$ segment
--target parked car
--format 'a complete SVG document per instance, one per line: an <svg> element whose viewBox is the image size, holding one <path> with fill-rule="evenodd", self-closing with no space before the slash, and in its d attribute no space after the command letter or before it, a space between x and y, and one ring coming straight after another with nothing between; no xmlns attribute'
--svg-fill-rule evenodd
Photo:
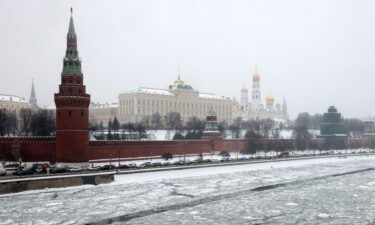
<svg viewBox="0 0 375 225"><path fill-rule="evenodd" d="M290 156L289 152L281 152L279 155L279 157L289 157Z"/></svg>
<svg viewBox="0 0 375 225"><path fill-rule="evenodd" d="M195 159L191 162L194 163L201 163L202 161L202 159L200 158L196 159Z"/></svg>
<svg viewBox="0 0 375 225"><path fill-rule="evenodd" d="M0 168L0 176L5 176L7 174L7 170L3 168Z"/></svg>
<svg viewBox="0 0 375 225"><path fill-rule="evenodd" d="M176 161L172 164L175 165L183 165L186 163L183 161Z"/></svg>
<svg viewBox="0 0 375 225"><path fill-rule="evenodd" d="M152 163L150 162L144 162L140 165L144 166L140 168L151 167L152 165Z"/></svg>
<svg viewBox="0 0 375 225"><path fill-rule="evenodd" d="M171 164L171 162L167 161L165 162L163 162L162 165L165 166L170 166Z"/></svg>
<svg viewBox="0 0 375 225"><path fill-rule="evenodd" d="M101 170L113 170L117 168L113 165L103 165L105 166L101 166L100 169Z"/></svg>
<svg viewBox="0 0 375 225"><path fill-rule="evenodd" d="M77 167L68 167L66 168L68 172L78 172L82 171L82 169Z"/></svg>
<svg viewBox="0 0 375 225"><path fill-rule="evenodd" d="M143 163L136 166L138 168L146 168L147 166L147 164Z"/></svg>
<svg viewBox="0 0 375 225"><path fill-rule="evenodd" d="M127 165L129 166L127 167L132 168L136 168L137 166L135 163L131 163Z"/></svg>
<svg viewBox="0 0 375 225"><path fill-rule="evenodd" d="M54 167L56 168L52 168L50 172L53 173L64 173L68 172L66 168L62 167Z"/></svg>
<svg viewBox="0 0 375 225"><path fill-rule="evenodd" d="M218 161L222 162L226 162L229 161L229 158L223 158Z"/></svg>
<svg viewBox="0 0 375 225"><path fill-rule="evenodd" d="M92 166L87 169L90 171L96 171L100 170L100 167L96 167Z"/></svg>
<svg viewBox="0 0 375 225"><path fill-rule="evenodd" d="M116 168L121 169L125 169L129 168L129 165L125 164L121 164Z"/></svg>
<svg viewBox="0 0 375 225"><path fill-rule="evenodd" d="M152 166L162 166L162 163L160 162L155 162L150 165Z"/></svg>
<svg viewBox="0 0 375 225"><path fill-rule="evenodd" d="M20 167L20 164L9 164L4 167L6 168L16 168Z"/></svg>
<svg viewBox="0 0 375 225"><path fill-rule="evenodd" d="M31 175L34 173L30 170L24 169L19 169L21 170L17 170L13 172L13 175L23 176L24 175Z"/></svg>

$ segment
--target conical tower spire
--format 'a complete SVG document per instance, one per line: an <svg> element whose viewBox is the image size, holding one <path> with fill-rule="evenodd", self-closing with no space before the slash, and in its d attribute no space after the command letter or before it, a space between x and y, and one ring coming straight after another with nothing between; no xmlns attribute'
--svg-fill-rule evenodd
<svg viewBox="0 0 375 225"><path fill-rule="evenodd" d="M71 14L68 31L67 36L67 45L66 54L65 54L62 74L73 74L82 75L81 66L81 61L79 57L77 46L77 37L75 31L72 13L73 11L71 7Z"/></svg>
<svg viewBox="0 0 375 225"><path fill-rule="evenodd" d="M33 107L38 108L36 95L35 92L34 83L34 79L32 79L32 84L30 97L29 102L32 106Z"/></svg>
<svg viewBox="0 0 375 225"><path fill-rule="evenodd" d="M70 17L69 26L68 35L75 35L76 33L74 29L73 16L73 8L70 8Z"/></svg>
<svg viewBox="0 0 375 225"><path fill-rule="evenodd" d="M74 24L73 19L73 10L71 7L70 12L71 10L70 24L69 22L68 37L69 35L71 36L76 35L75 32Z"/></svg>

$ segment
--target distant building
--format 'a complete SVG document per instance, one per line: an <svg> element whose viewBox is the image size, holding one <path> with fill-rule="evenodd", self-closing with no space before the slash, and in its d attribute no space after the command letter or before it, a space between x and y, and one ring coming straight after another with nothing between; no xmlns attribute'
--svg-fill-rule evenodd
<svg viewBox="0 0 375 225"><path fill-rule="evenodd" d="M375 120L366 120L368 121L364 121L365 127L364 134L363 132L363 137L370 138L375 138Z"/></svg>
<svg viewBox="0 0 375 225"><path fill-rule="evenodd" d="M280 121L281 120L287 121L289 117L288 116L287 105L285 99L282 104L278 103L275 104L275 99L273 95L269 93L266 98L265 105L263 105L261 100L260 81L260 74L256 70L252 77L252 81L253 83L251 97L251 102L248 101L248 94L249 96L248 90L245 86L241 88L240 102L238 107L239 113L236 114L244 119L266 119L268 118Z"/></svg>
<svg viewBox="0 0 375 225"><path fill-rule="evenodd" d="M113 119L118 116L118 109L119 111L118 103L110 103L112 104L107 103L103 104L97 103L91 103L89 109L90 115L89 113L89 118L90 124L99 124L97 125L103 124L104 127L106 127L110 119L114 120Z"/></svg>
<svg viewBox="0 0 375 225"><path fill-rule="evenodd" d="M21 97L13 95L8 95L0 94L0 109L4 109L8 111L16 113L18 115L20 110L23 108L29 108L31 107L30 103L28 103L24 97Z"/></svg>
<svg viewBox="0 0 375 225"><path fill-rule="evenodd" d="M162 116L164 116L171 112L179 112L182 120L186 121L191 117L197 117L204 120L210 108L215 111L219 122L225 120L229 121L233 120L233 110L235 106L235 102L229 98L223 97L208 93L201 93L197 90L195 90L189 85L185 84L178 75L178 79L167 89L161 89L141 87L135 90L125 92L119 95L119 105L118 118L121 123L128 122L134 122L139 121L146 116L152 116L153 114L158 112Z"/></svg>
<svg viewBox="0 0 375 225"><path fill-rule="evenodd" d="M35 109L39 108L37 105L37 99L35 94L34 83L32 83L31 91L31 95L28 103L25 97L22 97L14 95L0 94L0 109L3 109L9 111L13 113L16 113L17 116L19 116L19 111L23 108L30 108Z"/></svg>
<svg viewBox="0 0 375 225"><path fill-rule="evenodd" d="M347 140L347 135L344 129L342 122L342 117L340 112L339 114L337 110L334 106L330 106L328 110L328 112L324 113L323 117L323 121L321 125L320 133L319 138L324 138L326 139L327 147L330 148L342 148L344 147Z"/></svg>

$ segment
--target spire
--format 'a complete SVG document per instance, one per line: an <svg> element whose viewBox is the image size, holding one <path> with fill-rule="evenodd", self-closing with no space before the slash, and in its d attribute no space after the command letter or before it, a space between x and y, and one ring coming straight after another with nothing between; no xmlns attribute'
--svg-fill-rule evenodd
<svg viewBox="0 0 375 225"><path fill-rule="evenodd" d="M35 98L36 97L35 94L34 83L34 79L32 79L32 83L31 94L30 98Z"/></svg>
<svg viewBox="0 0 375 225"><path fill-rule="evenodd" d="M81 60L80 60L77 48L77 37L75 31L72 14L73 10L71 7L71 14L68 31L67 36L67 48L64 60L63 74L77 74L82 75L81 66Z"/></svg>
<svg viewBox="0 0 375 225"><path fill-rule="evenodd" d="M69 26L68 32L68 36L75 36L75 30L73 20L73 10L74 9L70 8L71 14Z"/></svg>
<svg viewBox="0 0 375 225"><path fill-rule="evenodd" d="M38 108L36 95L35 92L34 83L34 79L32 79L32 85L31 92L29 100L29 102L32 106L33 107Z"/></svg>
<svg viewBox="0 0 375 225"><path fill-rule="evenodd" d="M284 96L282 107L282 111L285 113L287 113L287 105L285 97Z"/></svg>

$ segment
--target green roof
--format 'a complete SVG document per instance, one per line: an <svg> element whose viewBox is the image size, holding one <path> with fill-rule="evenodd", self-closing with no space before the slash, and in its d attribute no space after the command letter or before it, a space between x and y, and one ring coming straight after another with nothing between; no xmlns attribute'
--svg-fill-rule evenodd
<svg viewBox="0 0 375 225"><path fill-rule="evenodd" d="M73 21L73 17L71 15L70 20L68 32L68 35L71 36L76 35L75 32L75 30Z"/></svg>

